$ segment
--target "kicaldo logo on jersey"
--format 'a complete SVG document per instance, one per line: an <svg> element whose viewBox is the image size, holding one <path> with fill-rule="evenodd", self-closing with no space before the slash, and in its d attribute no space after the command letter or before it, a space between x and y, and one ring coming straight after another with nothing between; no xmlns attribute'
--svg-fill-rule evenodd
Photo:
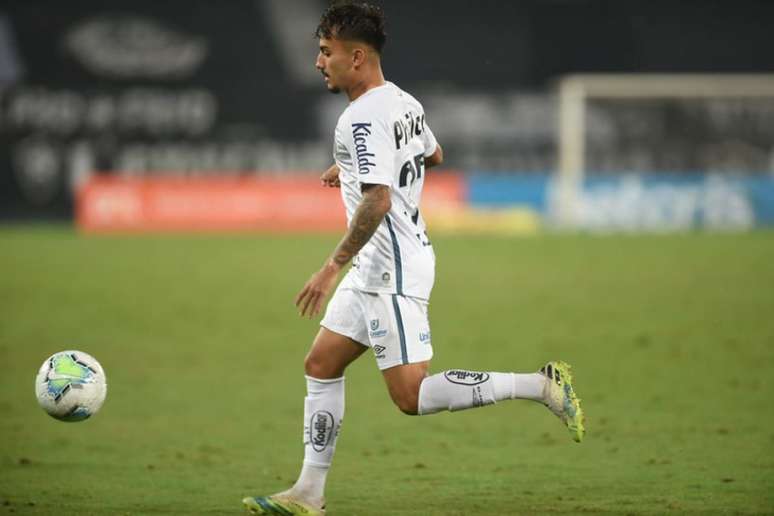
<svg viewBox="0 0 774 516"><path fill-rule="evenodd" d="M375 157L375 154L369 151L366 137L371 135L371 131L372 123L352 123L352 132L358 166L358 172L361 174L366 174L370 172L370 167L376 166L370 159Z"/></svg>

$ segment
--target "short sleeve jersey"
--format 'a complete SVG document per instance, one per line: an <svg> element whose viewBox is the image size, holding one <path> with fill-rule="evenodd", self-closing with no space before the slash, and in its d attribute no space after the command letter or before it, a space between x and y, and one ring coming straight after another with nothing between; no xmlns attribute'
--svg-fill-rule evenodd
<svg viewBox="0 0 774 516"><path fill-rule="evenodd" d="M363 195L360 187L365 184L387 185L390 189L392 206L374 234L355 258L347 279L354 288L367 292L403 295L428 300L434 281L435 258L419 208L425 176L424 159L435 153L437 142L426 122L423 107L416 99L388 81L383 85L369 90L349 104L340 117L335 130L334 159L340 171L341 192L349 225Z"/></svg>

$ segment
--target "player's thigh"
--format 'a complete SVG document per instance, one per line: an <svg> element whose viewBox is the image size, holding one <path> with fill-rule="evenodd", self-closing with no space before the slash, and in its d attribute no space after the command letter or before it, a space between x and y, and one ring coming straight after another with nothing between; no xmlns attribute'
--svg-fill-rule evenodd
<svg viewBox="0 0 774 516"><path fill-rule="evenodd" d="M326 379L338 378L342 376L347 366L363 354L368 348L348 337L325 328L321 327L304 362L305 373L313 378Z"/></svg>
<svg viewBox="0 0 774 516"><path fill-rule="evenodd" d="M378 368L383 371L397 366L429 361L433 355L433 349L430 339L430 330L428 318L428 303L424 300L391 294L364 294L364 308L368 326L368 340L374 352Z"/></svg>
<svg viewBox="0 0 774 516"><path fill-rule="evenodd" d="M391 398L401 411L407 414L415 415L418 411L419 389L424 378L426 377L430 362L425 361L410 364L400 365L383 370L382 373Z"/></svg>
<svg viewBox="0 0 774 516"><path fill-rule="evenodd" d="M305 370L307 375L322 379L338 378L342 376L346 367L366 350L368 341L367 329L365 325L362 293L348 287L348 275L338 287L327 305L325 314L321 322L321 327L305 360Z"/></svg>

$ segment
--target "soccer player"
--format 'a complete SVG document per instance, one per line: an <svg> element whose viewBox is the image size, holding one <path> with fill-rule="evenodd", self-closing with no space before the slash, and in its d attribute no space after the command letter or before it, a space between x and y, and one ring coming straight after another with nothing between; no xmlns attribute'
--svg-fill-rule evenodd
<svg viewBox="0 0 774 516"><path fill-rule="evenodd" d="M335 127L334 164L322 176L323 185L340 187L349 225L345 235L320 270L313 274L295 299L301 315L317 316L346 264L353 263L333 295L304 364L308 391L304 405L304 461L298 480L290 489L274 495L244 498L243 503L252 513L280 515L322 515L325 511L324 488L344 413L344 370L370 347L383 374L390 396L403 413L422 416L445 410L454 411L489 405L501 400L526 399L543 403L567 425L574 440L580 441L584 434L582 411L572 386L569 366L561 361L549 362L538 373L481 372L459 369L427 375L433 351L427 309L434 278L434 254L419 207L426 170L443 162L443 152L428 124L421 104L414 97L384 79L379 59L386 39L383 14L380 8L364 3L335 3L324 12L317 30L319 49L316 64L330 93L344 92L350 101Z"/></svg>

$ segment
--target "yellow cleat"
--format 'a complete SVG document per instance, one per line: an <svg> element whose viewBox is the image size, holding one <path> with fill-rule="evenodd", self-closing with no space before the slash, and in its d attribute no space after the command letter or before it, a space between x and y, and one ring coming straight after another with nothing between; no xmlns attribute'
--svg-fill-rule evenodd
<svg viewBox="0 0 774 516"><path fill-rule="evenodd" d="M324 516L325 512L324 508L315 508L301 501L293 499L285 495L271 495L269 496L247 497L242 500L244 507L252 514L280 516Z"/></svg>
<svg viewBox="0 0 774 516"><path fill-rule="evenodd" d="M543 402L553 413L563 421L568 428L573 439L577 442L581 442L585 432L583 411L580 404L580 400L576 395L572 385L571 365L561 361L550 361L538 372L546 377L546 382L543 392Z"/></svg>

